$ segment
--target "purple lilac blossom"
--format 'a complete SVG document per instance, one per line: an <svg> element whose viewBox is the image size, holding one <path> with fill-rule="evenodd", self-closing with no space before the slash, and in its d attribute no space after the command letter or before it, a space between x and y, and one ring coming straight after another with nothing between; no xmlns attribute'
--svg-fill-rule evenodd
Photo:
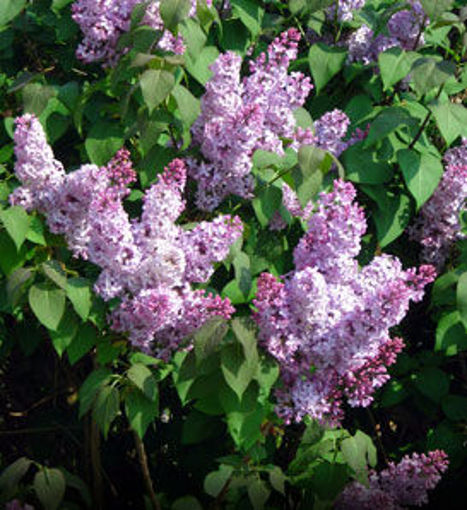
<svg viewBox="0 0 467 510"><path fill-rule="evenodd" d="M356 191L352 184L337 179L332 192L321 193L315 210L308 220L308 230L294 250L295 269L279 280L266 272L258 278L258 290L254 303L256 310L254 317L259 327L259 340L280 364L283 388L276 393L278 414L287 422L300 421L306 414L329 425L337 425L343 417L341 406L345 398L350 406L368 406L372 401L374 391L390 378L385 368L395 362L396 356L403 348L403 340L389 337L389 329L399 323L407 313L410 301L422 300L424 286L435 279L435 269L430 265L404 270L396 257L385 255L375 257L371 263L360 269L356 260L366 228L366 223L362 208L355 202Z"/></svg>
<svg viewBox="0 0 467 510"><path fill-rule="evenodd" d="M446 453L441 450L435 450L424 454L413 453L412 455L405 455L398 464L389 461L388 467L378 473L372 470L369 477L369 486L367 487L355 481L347 485L335 503L336 510L372 510L376 507L391 510L402 510L415 506L421 506L428 503L428 491L434 489L440 480L442 473L446 471L449 463Z"/></svg>
<svg viewBox="0 0 467 510"><path fill-rule="evenodd" d="M191 288L191 283L205 283L213 273L213 263L223 260L227 255L231 246L242 234L242 223L237 217L219 216L210 222L205 221L188 230L175 223L185 206L183 195L186 182L186 168L183 160L175 159L163 172L143 197L143 209L140 219L130 219L121 202L129 192L128 186L136 178L127 149L121 149L107 166L86 165L66 175L62 167L57 165L38 119L27 113L16 121L17 127L15 132L16 174L22 185L10 197L11 204L22 204L22 196L29 195L28 210L36 208L46 216L49 227L54 233L64 235L72 252L100 267L101 271L95 285L95 291L105 300L119 297L120 303L113 311L109 319L114 330L129 334L130 341L139 348L167 358L183 339L212 316L230 317L234 310L229 301ZM49 181L54 183L45 196L44 189Z"/></svg>
<svg viewBox="0 0 467 510"><path fill-rule="evenodd" d="M337 18L338 21L343 22L351 21L353 18L353 11L360 9L365 5L366 0L339 0L335 2L335 4L328 8L327 11L328 18L332 19Z"/></svg>
<svg viewBox="0 0 467 510"><path fill-rule="evenodd" d="M425 15L422 6L418 0L409 0L410 8L399 11L392 15L387 24L388 32L388 36L379 34L375 37L372 29L364 24L357 30L351 34L347 40L347 44L349 51L348 61L353 62L361 62L366 65L370 64L377 61L379 53L396 46L406 50L414 50L424 44L424 37L420 32L423 22L425 27L428 23L428 19Z"/></svg>
<svg viewBox="0 0 467 510"><path fill-rule="evenodd" d="M267 50L250 63L250 74L242 80L240 74L242 59L231 51L219 56L211 68L213 75L206 86L206 91L201 101L201 114L192 128L194 142L199 144L205 161L199 162L192 159L189 163L189 175L198 182L197 206L205 210L213 210L230 193L251 199L254 186L251 170L253 152L257 149L274 152L280 155L284 153L284 139L293 140L296 133L296 122L292 112L303 104L312 87L310 79L301 73L287 71L290 61L296 58L300 33L292 27L275 39L269 46Z"/></svg>
<svg viewBox="0 0 467 510"><path fill-rule="evenodd" d="M463 158L459 158L460 164L455 163L454 151L444 159L452 162L447 165L440 183L430 199L423 205L415 222L409 229L409 234L412 239L422 244L421 260L434 264L439 268L443 266L455 241L466 237L461 231L460 214L466 210L467 188L467 165ZM463 149L453 149L457 152L465 152L465 144Z"/></svg>
<svg viewBox="0 0 467 510"><path fill-rule="evenodd" d="M114 66L123 52L117 48L118 41L121 35L130 30L132 12L136 5L141 4L142 0L76 0L72 6L72 17L79 26L84 36L76 52L78 58L86 63L101 62L108 66ZM165 30L160 13L160 0L151 0L148 5L141 23L163 33L157 45L158 49L179 54L183 54L185 50L184 42L180 35L174 36L169 30ZM191 0L190 18L196 14L196 0ZM208 6L212 5L212 0L207 0Z"/></svg>

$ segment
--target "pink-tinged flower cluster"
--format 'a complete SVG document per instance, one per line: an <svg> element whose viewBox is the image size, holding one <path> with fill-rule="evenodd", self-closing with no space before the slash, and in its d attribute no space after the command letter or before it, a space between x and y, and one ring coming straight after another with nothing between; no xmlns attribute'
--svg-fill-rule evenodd
<svg viewBox="0 0 467 510"><path fill-rule="evenodd" d="M428 491L434 489L439 482L442 474L447 470L449 462L446 453L441 450L435 450L424 454L414 453L410 456L406 454L399 463L390 462L387 468L380 472L372 471L369 477L369 486L367 487L356 481L347 485L335 503L336 510L371 510L378 508L392 510L402 510L415 506L421 506L428 503Z"/></svg>
<svg viewBox="0 0 467 510"><path fill-rule="evenodd" d="M213 273L213 265L226 257L232 244L242 235L242 222L236 217L220 216L209 222L202 222L189 231L175 222L185 207L183 196L186 180L186 168L183 161L176 159L166 168L157 181L144 195L142 215L131 221L121 202L128 192L128 185L136 178L127 150L121 149L105 168L87 164L66 175L62 167L57 165L39 122L34 116L27 114L18 119L15 135L16 175L23 185L11 195L11 203L27 205L27 209L37 209L46 216L48 225L52 232L64 235L72 252L102 268L94 289L105 300L120 298L120 305L115 308L110 318L113 329L119 332L128 332L131 342L143 350L153 349L160 356L167 357L180 341L213 316L230 317L234 310L229 301L191 288L191 283L205 283ZM49 182L57 182L45 193L44 189ZM27 203L21 198L26 195L30 198Z"/></svg>
<svg viewBox="0 0 467 510"><path fill-rule="evenodd" d="M389 35L378 34L375 38L373 31L367 25L363 25L349 36L347 43L349 51L349 62L360 61L367 65L377 60L379 53L396 46L406 50L414 50L418 47L424 44L424 37L420 32L422 28L422 23L428 24L428 20L425 15L422 5L418 0L409 0L410 8L399 11L392 15L388 22L387 27Z"/></svg>
<svg viewBox="0 0 467 510"><path fill-rule="evenodd" d="M409 230L409 234L413 240L420 242L423 246L421 256L422 260L434 264L439 268L443 266L449 254L450 249L455 241L465 237L461 230L460 219L460 214L466 210L467 190L467 145L465 141L462 146L449 150L446 154L444 159L448 163L440 183L432 196L423 206L414 224Z"/></svg>
<svg viewBox="0 0 467 510"><path fill-rule="evenodd" d="M257 310L254 316L260 330L259 339L265 347L280 363L283 387L276 395L278 402L277 411L287 422L300 420L306 415L332 425L338 424L343 417L341 407L345 398L350 406L367 406L372 402L374 391L389 378L386 368L393 363L403 347L402 339L389 337L389 329L399 323L408 311L410 301L422 300L424 286L434 280L436 270L430 265L404 270L398 258L387 255L376 256L370 264L360 269L356 260L366 226L363 210L354 200L356 192L352 184L337 179L332 192L321 193L315 210L308 220L308 230L295 249L294 254L295 270L285 275L281 281L266 273L259 276L257 294L254 303Z"/></svg>
<svg viewBox="0 0 467 510"><path fill-rule="evenodd" d="M34 510L34 506L27 504L23 504L17 499L16 499L6 503L5 510Z"/></svg>
<svg viewBox="0 0 467 510"><path fill-rule="evenodd" d="M220 55L211 68L213 76L206 86L206 91L201 101L201 114L193 126L193 139L200 147L204 162L191 161L188 172L198 183L197 205L202 209L213 210L229 193L250 199L255 184L250 173L253 153L257 148L282 155L284 151L284 139L293 140L296 134L296 122L292 111L302 106L312 87L310 79L299 72L288 73L289 62L296 58L300 33L293 27L275 39L264 53L250 63L250 74L241 80L242 59L232 51Z"/></svg>
<svg viewBox="0 0 467 510"><path fill-rule="evenodd" d="M76 0L72 6L72 17L79 26L84 36L76 52L78 58L87 63L102 62L106 65L114 65L122 53L117 47L120 36L130 30L132 12L137 5L143 3L142 0ZM175 36L169 31L165 29L160 12L160 0L151 0L148 4L141 24L149 26L155 30L162 32L162 36L157 45L160 50L181 54L186 50L181 35ZM188 16L195 16L197 0L191 0L191 9ZM207 0L208 5L212 5L212 0Z"/></svg>

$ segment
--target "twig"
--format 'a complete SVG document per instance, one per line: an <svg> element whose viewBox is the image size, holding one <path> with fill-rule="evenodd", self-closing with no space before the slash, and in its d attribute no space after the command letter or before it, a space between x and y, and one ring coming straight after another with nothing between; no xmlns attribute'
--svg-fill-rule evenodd
<svg viewBox="0 0 467 510"><path fill-rule="evenodd" d="M152 506L154 510L161 510L161 506L154 490L154 489L149 469L145 447L143 442L136 432L134 432L134 436L136 448L141 469L143 477L146 487Z"/></svg>
<svg viewBox="0 0 467 510"><path fill-rule="evenodd" d="M412 149L420 137L424 130L432 114L430 110L429 110L423 122L414 138L410 144L408 148ZM437 93L434 99L438 99L444 87L444 82L439 88Z"/></svg>
<svg viewBox="0 0 467 510"><path fill-rule="evenodd" d="M100 452L100 435L99 428L96 422L91 417L90 422L90 446L91 462L93 477L93 497L95 508L97 510L104 510L102 471Z"/></svg>

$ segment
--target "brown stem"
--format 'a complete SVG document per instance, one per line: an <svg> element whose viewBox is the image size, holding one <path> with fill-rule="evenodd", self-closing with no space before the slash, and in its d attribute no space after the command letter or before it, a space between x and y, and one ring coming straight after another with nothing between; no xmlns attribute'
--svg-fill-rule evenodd
<svg viewBox="0 0 467 510"><path fill-rule="evenodd" d="M418 31L417 37L415 41L414 45L412 49L414 51L416 51L417 47L424 29L425 24L428 18L429 17L425 14L423 18L421 23L419 33Z"/></svg>
<svg viewBox="0 0 467 510"><path fill-rule="evenodd" d="M143 442L136 432L134 432L134 436L136 448L141 469L143 477L146 487L152 506L154 510L161 510L161 506L154 490L152 481L149 469L145 447Z"/></svg>

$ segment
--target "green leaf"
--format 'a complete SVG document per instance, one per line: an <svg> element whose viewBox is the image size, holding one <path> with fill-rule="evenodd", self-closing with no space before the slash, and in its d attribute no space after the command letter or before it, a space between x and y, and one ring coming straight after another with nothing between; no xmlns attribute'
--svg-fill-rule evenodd
<svg viewBox="0 0 467 510"><path fill-rule="evenodd" d="M442 398L448 394L450 383L449 376L440 369L436 367L429 366L424 368L416 375L415 384L416 388L424 395L436 402L440 402Z"/></svg>
<svg viewBox="0 0 467 510"><path fill-rule="evenodd" d="M177 85L172 91L172 95L177 102L178 108L182 121L186 127L190 127L193 123L198 117L200 113L200 100L193 96L189 90L181 85Z"/></svg>
<svg viewBox="0 0 467 510"><path fill-rule="evenodd" d="M429 107L435 118L439 129L448 146L460 136L467 137L467 110L463 105L450 102L442 103L437 101L429 105Z"/></svg>
<svg viewBox="0 0 467 510"><path fill-rule="evenodd" d="M173 31L179 23L187 17L191 8L191 4L190 0L162 0L160 3L160 14L166 28Z"/></svg>
<svg viewBox="0 0 467 510"><path fill-rule="evenodd" d="M111 377L112 373L108 368L101 367L91 372L82 385L79 391L80 408L79 415L80 418L91 409L97 394L102 386L108 383Z"/></svg>
<svg viewBox="0 0 467 510"><path fill-rule="evenodd" d="M123 145L124 142L123 131L117 124L108 122L103 120L100 120L92 127L85 141L85 149L92 163L101 166L105 165Z"/></svg>
<svg viewBox="0 0 467 510"><path fill-rule="evenodd" d="M411 72L412 79L416 90L420 95L424 95L431 90L442 85L450 78L455 75L456 66L453 62L441 60L437 60L429 57L422 57L414 62Z"/></svg>
<svg viewBox="0 0 467 510"><path fill-rule="evenodd" d="M386 137L391 133L403 127L413 127L417 122L404 108L398 107L389 107L382 110L374 120L371 125L368 135L363 142L363 148L367 148Z"/></svg>
<svg viewBox="0 0 467 510"><path fill-rule="evenodd" d="M272 487L277 491L283 495L285 495L285 481L287 481L287 477L279 466L274 466L269 473L269 480Z"/></svg>
<svg viewBox="0 0 467 510"><path fill-rule="evenodd" d="M47 243L44 234L45 230L42 222L39 217L35 216L30 216L30 222L29 229L26 235L26 239L36 244L39 244L46 247Z"/></svg>
<svg viewBox="0 0 467 510"><path fill-rule="evenodd" d="M171 505L171 510L203 510L202 506L196 498L192 496L185 496L178 499Z"/></svg>
<svg viewBox="0 0 467 510"><path fill-rule="evenodd" d="M392 47L378 55L379 68L381 73L381 76L385 91L393 85L397 83L408 75L414 61L416 54L406 52L399 47Z"/></svg>
<svg viewBox="0 0 467 510"><path fill-rule="evenodd" d="M342 155L342 161L346 171L346 177L352 182L364 184L381 184L390 181L393 176L393 171L390 165L385 161L379 159L374 151L367 151L363 149L363 143L359 142L348 148Z"/></svg>
<svg viewBox="0 0 467 510"><path fill-rule="evenodd" d="M310 145L302 145L298 152L298 158L299 166L293 169L292 174L294 180L296 192L300 202L303 207L317 194L321 187L323 176L332 167L332 159L326 151Z"/></svg>
<svg viewBox="0 0 467 510"><path fill-rule="evenodd" d="M7 276L6 289L7 302L11 307L13 309L18 305L24 293L24 288L28 282L34 278L34 273L30 269L24 268L19 268L11 274Z"/></svg>
<svg viewBox="0 0 467 510"><path fill-rule="evenodd" d="M276 185L268 185L261 190L257 197L253 199L252 203L257 219L263 227L267 226L274 214L278 209L282 202L282 192Z"/></svg>
<svg viewBox="0 0 467 510"><path fill-rule="evenodd" d="M199 54L194 57L187 57L186 62L186 69L201 85L205 85L207 81L211 78L212 72L209 68L219 55L218 49L214 46L208 46L203 48Z"/></svg>
<svg viewBox="0 0 467 510"><path fill-rule="evenodd" d="M446 11L450 10L455 0L420 0L422 5L423 9L430 19L433 21Z"/></svg>
<svg viewBox="0 0 467 510"><path fill-rule="evenodd" d="M357 479L362 482L367 482L368 478L368 465L375 467L377 463L377 451L370 437L359 430L357 430L356 434L353 436L343 440L341 444L341 450L344 458L347 463L353 470L357 476Z"/></svg>
<svg viewBox="0 0 467 510"><path fill-rule="evenodd" d="M269 497L270 491L265 482L259 478L254 477L248 482L247 489L248 494L249 498L254 510L261 510L265 508L265 504Z"/></svg>
<svg viewBox="0 0 467 510"><path fill-rule="evenodd" d="M204 481L204 491L208 494L214 497L217 497L224 487L231 476L233 472L233 466L221 465L217 471L212 472L207 475Z"/></svg>
<svg viewBox="0 0 467 510"><path fill-rule="evenodd" d="M169 95L174 86L175 82L174 75L166 70L158 69L147 69L141 76L140 81L140 85L144 100L150 113Z"/></svg>
<svg viewBox="0 0 467 510"><path fill-rule="evenodd" d="M67 279L66 274L60 264L57 260L48 260L41 265L42 270L45 275L54 283L60 288L65 289L67 285Z"/></svg>
<svg viewBox="0 0 467 510"><path fill-rule="evenodd" d="M219 317L214 317L207 321L195 332L193 344L194 344L194 350L196 358L196 362L198 365L216 351L217 348L226 334L228 329L228 326L224 318Z"/></svg>
<svg viewBox="0 0 467 510"><path fill-rule="evenodd" d="M237 395L240 400L243 394L255 375L257 368L256 364L245 358L242 347L238 342L227 346L221 351L221 366L222 372L227 383Z"/></svg>
<svg viewBox="0 0 467 510"><path fill-rule="evenodd" d="M13 206L0 212L0 218L8 233L13 240L18 251L19 251L25 239L29 229L29 217L24 209L19 206Z"/></svg>
<svg viewBox="0 0 467 510"><path fill-rule="evenodd" d="M348 480L348 474L346 465L336 463L332 464L329 462L326 461L322 462L313 470L313 474L311 480L311 486L314 491L318 495L320 499L332 501L342 490Z"/></svg>
<svg viewBox="0 0 467 510"><path fill-rule="evenodd" d="M0 4L0 27L5 25L18 15L22 11L26 4L26 0L3 0Z"/></svg>
<svg viewBox="0 0 467 510"><path fill-rule="evenodd" d="M67 354L71 365L73 365L85 355L96 345L97 339L96 331L91 324L81 324L79 327L77 332L67 350Z"/></svg>
<svg viewBox="0 0 467 510"><path fill-rule="evenodd" d="M146 366L142 364L138 363L131 366L127 372L127 377L136 387L142 391L147 398L154 402L158 401L158 387L157 382L155 378L150 369Z"/></svg>
<svg viewBox="0 0 467 510"><path fill-rule="evenodd" d="M375 223L377 234L377 238L381 247L387 246L401 235L410 221L411 215L411 206L410 199L407 195L403 193L396 195L390 193L384 190L379 190L377 194L372 196L377 202L378 207L372 216ZM367 193L371 190L366 186L362 189Z"/></svg>
<svg viewBox="0 0 467 510"><path fill-rule="evenodd" d="M254 1L248 0L231 0L232 12L233 16L239 18L242 22L250 31L253 37L256 38L261 31L261 26L264 14L264 9Z"/></svg>
<svg viewBox="0 0 467 510"><path fill-rule="evenodd" d="M11 237L4 231L0 231L0 250L1 254L0 259L0 266L4 274L8 275L23 265L28 255L28 250L24 244L19 251L18 251Z"/></svg>
<svg viewBox="0 0 467 510"><path fill-rule="evenodd" d="M441 404L443 411L448 418L454 421L467 421L467 397L458 395L449 394L445 396L442 400Z"/></svg>
<svg viewBox="0 0 467 510"><path fill-rule="evenodd" d="M71 302L76 312L81 318L84 321L88 319L92 304L92 289L89 280L79 277L78 277L68 279L66 287L66 293L68 298Z"/></svg>
<svg viewBox="0 0 467 510"><path fill-rule="evenodd" d="M58 327L65 311L65 292L61 289L53 288L43 283L32 285L29 291L29 303L32 310L40 322L50 330L56 330Z"/></svg>
<svg viewBox="0 0 467 510"><path fill-rule="evenodd" d="M457 303L457 308L459 312L460 317L465 327L467 328L467 272L463 272L460 276L457 283L456 293Z"/></svg>
<svg viewBox="0 0 467 510"><path fill-rule="evenodd" d="M102 386L98 392L93 408L93 417L94 419L101 429L104 436L106 438L111 424L119 412L119 405L120 401L119 396L119 392L117 388L113 386Z"/></svg>
<svg viewBox="0 0 467 510"><path fill-rule="evenodd" d="M72 342L78 331L78 324L75 318L75 315L67 310L63 316L56 330L57 331L49 330L49 332L53 346L59 357L65 352Z"/></svg>
<svg viewBox="0 0 467 510"><path fill-rule="evenodd" d="M343 48L333 47L328 46L323 43L319 42L313 45L312 45L309 51L308 58L311 73L315 82L317 95L322 89L343 67L347 56L347 50Z"/></svg>
<svg viewBox="0 0 467 510"><path fill-rule="evenodd" d="M45 109L50 99L56 95L56 91L52 86L44 85L37 83L28 83L22 90L22 95L24 111L28 113L32 113L39 117Z"/></svg>
<svg viewBox="0 0 467 510"><path fill-rule="evenodd" d="M269 394L272 387L278 378L279 374L279 367L277 363L272 359L268 357L263 357L265 358L260 358L257 371L254 378L258 383L260 387L260 395L267 397Z"/></svg>
<svg viewBox="0 0 467 510"><path fill-rule="evenodd" d="M150 423L158 416L159 411L158 402L155 402L149 399L139 390L135 388L125 396L125 412L130 425L142 440Z"/></svg>
<svg viewBox="0 0 467 510"><path fill-rule="evenodd" d="M416 202L418 209L429 199L437 187L441 179L443 172L443 167L440 160L428 153L424 153L420 154L410 149L402 149L397 152L397 158L407 187Z"/></svg>
<svg viewBox="0 0 467 510"><path fill-rule="evenodd" d="M464 324L462 322L458 311L456 310L442 316L437 325L436 334L435 351L446 351L446 355L455 355L458 351L467 349L467 335Z"/></svg>
<svg viewBox="0 0 467 510"><path fill-rule="evenodd" d="M15 461L4 469L0 476L0 493L3 495L9 494L11 490L12 494L16 491L16 487L25 475L29 469L32 463L33 462L25 457L20 457Z"/></svg>
<svg viewBox="0 0 467 510"><path fill-rule="evenodd" d="M35 474L33 485L34 489L38 498L45 510L57 510L61 504L65 491L66 484L64 475L59 469L55 469L44 467Z"/></svg>
<svg viewBox="0 0 467 510"><path fill-rule="evenodd" d="M237 280L239 288L243 293L245 297L248 297L251 289L252 283L251 269L250 258L246 253L241 251L234 258L232 263L234 267L235 273L235 279Z"/></svg>

